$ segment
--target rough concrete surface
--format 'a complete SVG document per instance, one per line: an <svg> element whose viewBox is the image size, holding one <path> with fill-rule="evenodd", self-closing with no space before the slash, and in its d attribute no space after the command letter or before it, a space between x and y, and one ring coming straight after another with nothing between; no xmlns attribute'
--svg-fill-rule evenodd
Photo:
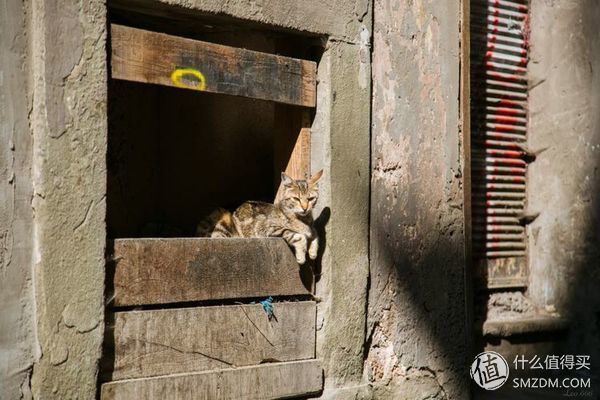
<svg viewBox="0 0 600 400"><path fill-rule="evenodd" d="M591 360L600 358L600 233L600 89L600 2L593 0L532 0L531 15L530 108L529 146L534 151L546 148L529 167L528 203L532 212L540 212L539 216L529 227L529 258L530 280L528 295L541 306L555 307L558 313L571 319L569 350L575 354L591 354Z"/></svg>
<svg viewBox="0 0 600 400"><path fill-rule="evenodd" d="M362 54L361 46L340 42L330 43L327 57L329 62L330 80L329 116L330 122L329 167L326 171L328 199L323 204L332 211L325 233L326 247L323 259L321 279L316 292L323 300L318 309L318 356L323 358L327 387L337 387L360 384L362 374L366 297L368 269L368 244L369 108L368 102L370 95L368 54ZM360 72L364 67L366 75L363 82L360 78Z"/></svg>
<svg viewBox="0 0 600 400"><path fill-rule="evenodd" d="M0 399L5 400L22 398L31 399L30 380L33 363L38 356L34 325L34 305L31 260L32 234L31 187L31 136L28 123L28 115L31 104L30 82L28 68L30 63L27 28L28 20L27 5L20 1L11 0L0 3L0 302L1 306L0 317Z"/></svg>
<svg viewBox="0 0 600 400"><path fill-rule="evenodd" d="M32 0L30 38L34 61L32 65L33 87L33 106L30 123L33 130L33 177L34 245L33 254L37 315L37 328L41 357L34 367L32 381L34 398L87 399L95 397L98 363L104 331L103 317L105 228L106 159L106 33L104 0L77 2L59 0L51 2Z"/></svg>
<svg viewBox="0 0 600 400"><path fill-rule="evenodd" d="M172 6L193 12L201 11L208 14L223 16L270 25L274 27L288 29L312 34L327 35L333 39L353 42L357 42L357 33L364 27L370 25L370 0L352 0L348 1L336 0L309 0L303 1L287 0L154 0L152 7L159 3L166 6ZM132 5L138 8L148 6L149 2L144 0L114 0L110 3Z"/></svg>
<svg viewBox="0 0 600 400"><path fill-rule="evenodd" d="M465 367L468 335L465 322L465 256L464 247L462 171L459 125L459 38L460 6L459 2L375 0L374 13L372 165L370 264L371 271L368 310L366 376L374 388L374 397L380 399L460 399L468 397L468 378Z"/></svg>
<svg viewBox="0 0 600 400"><path fill-rule="evenodd" d="M539 306L530 301L522 292L516 291L512 292L498 292L490 293L488 298L486 307L487 313L486 320L532 317L539 315L542 311Z"/></svg>

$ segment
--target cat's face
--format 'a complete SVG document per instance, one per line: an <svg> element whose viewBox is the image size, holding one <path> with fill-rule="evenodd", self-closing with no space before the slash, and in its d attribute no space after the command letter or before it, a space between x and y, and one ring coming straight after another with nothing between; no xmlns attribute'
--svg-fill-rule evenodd
<svg viewBox="0 0 600 400"><path fill-rule="evenodd" d="M321 170L308 180L294 180L282 172L281 178L284 189L283 195L280 203L284 211L299 216L305 216L311 213L318 200L318 183L324 171Z"/></svg>

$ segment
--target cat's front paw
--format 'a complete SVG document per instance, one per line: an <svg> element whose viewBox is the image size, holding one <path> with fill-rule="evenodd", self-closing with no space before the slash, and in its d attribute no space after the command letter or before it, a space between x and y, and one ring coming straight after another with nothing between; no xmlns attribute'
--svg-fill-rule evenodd
<svg viewBox="0 0 600 400"><path fill-rule="evenodd" d="M318 242L316 239L312 241L309 247L308 252L309 257L311 260L315 260L317 258L318 252Z"/></svg>
<svg viewBox="0 0 600 400"><path fill-rule="evenodd" d="M298 263L299 264L301 265L305 263L306 261L306 257L304 253L301 253L297 252L296 255L296 259Z"/></svg>
<svg viewBox="0 0 600 400"><path fill-rule="evenodd" d="M311 246L309 249L308 253L309 257L311 260L315 260L317 258L318 252L318 246Z"/></svg>

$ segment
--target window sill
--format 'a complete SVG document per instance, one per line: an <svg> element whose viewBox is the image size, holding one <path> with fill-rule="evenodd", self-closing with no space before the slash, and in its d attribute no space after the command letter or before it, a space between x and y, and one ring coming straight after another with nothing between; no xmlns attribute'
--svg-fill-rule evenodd
<svg viewBox="0 0 600 400"><path fill-rule="evenodd" d="M516 335L554 332L558 332L568 330L569 324L569 319L556 316L538 316L519 319L507 319L487 320L483 325L482 330L483 336L508 337Z"/></svg>

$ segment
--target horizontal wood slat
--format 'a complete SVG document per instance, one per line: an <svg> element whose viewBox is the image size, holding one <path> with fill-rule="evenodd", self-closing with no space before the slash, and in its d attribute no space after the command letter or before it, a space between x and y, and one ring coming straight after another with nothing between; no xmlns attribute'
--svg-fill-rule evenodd
<svg viewBox="0 0 600 400"><path fill-rule="evenodd" d="M285 398L319 393L322 389L322 370L319 360L309 360L278 363L264 364L264 365L223 370L148 378L132 379L107 383L102 385L101 394L101 400L161 399L178 400L215 399L223 400L230 399L248 399L263 400Z"/></svg>
<svg viewBox="0 0 600 400"><path fill-rule="evenodd" d="M114 331L114 369L110 380L116 380L201 371L241 366L256 365L266 362L303 360L315 358L315 331L316 303L311 301L274 303L274 317L270 320L260 304L220 306L142 311L115 312Z"/></svg>
<svg viewBox="0 0 600 400"><path fill-rule="evenodd" d="M251 239L233 238L222 239L200 238L189 238L185 239L119 239L114 241L113 250L114 264L113 287L113 306L148 305L195 301L289 295L305 295L310 294L311 285L308 267L300 268L292 252L285 241L279 238L255 238Z"/></svg>
<svg viewBox="0 0 600 400"><path fill-rule="evenodd" d="M316 66L314 62L227 46L112 24L111 29L111 64L112 78L145 83L149 83L196 90L255 98L289 104L312 107L316 105Z"/></svg>

